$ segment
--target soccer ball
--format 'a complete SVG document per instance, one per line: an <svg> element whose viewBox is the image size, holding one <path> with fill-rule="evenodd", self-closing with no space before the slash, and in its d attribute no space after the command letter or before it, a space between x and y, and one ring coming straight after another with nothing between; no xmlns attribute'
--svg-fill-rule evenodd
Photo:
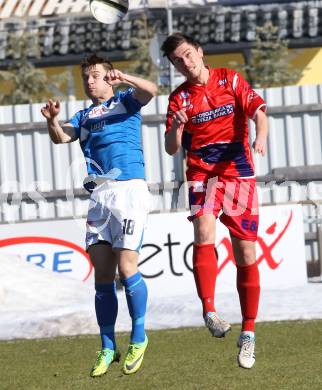
<svg viewBox="0 0 322 390"><path fill-rule="evenodd" d="M90 0L90 9L92 14L95 19L102 23L106 24L110 24L118 22L123 19L126 14L128 10L129 6L128 0Z"/></svg>

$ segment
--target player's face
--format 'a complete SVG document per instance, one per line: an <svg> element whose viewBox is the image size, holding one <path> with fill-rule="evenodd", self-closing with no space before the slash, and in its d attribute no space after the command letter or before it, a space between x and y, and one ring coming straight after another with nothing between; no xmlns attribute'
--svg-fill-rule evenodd
<svg viewBox="0 0 322 390"><path fill-rule="evenodd" d="M82 73L83 83L85 92L89 98L93 99L98 98L104 97L108 93L111 88L111 86L107 83L105 78L106 74L106 70L102 64L97 64L85 69Z"/></svg>
<svg viewBox="0 0 322 390"><path fill-rule="evenodd" d="M184 42L175 49L169 56L170 60L178 71L188 79L186 80L192 81L198 79L204 67L203 58L203 52L201 47L197 48L185 42Z"/></svg>

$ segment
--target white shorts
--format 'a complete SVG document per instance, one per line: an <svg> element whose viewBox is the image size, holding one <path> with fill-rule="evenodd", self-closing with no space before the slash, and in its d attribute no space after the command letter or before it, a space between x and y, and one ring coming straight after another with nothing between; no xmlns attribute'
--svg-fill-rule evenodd
<svg viewBox="0 0 322 390"><path fill-rule="evenodd" d="M147 184L144 180L138 179L132 179L134 180L122 181L105 180L95 188L91 194L86 227L86 248L100 241L105 241L111 244L113 248L123 248L133 250L139 252L143 241L143 236L147 221L147 217L149 210L149 193Z"/></svg>

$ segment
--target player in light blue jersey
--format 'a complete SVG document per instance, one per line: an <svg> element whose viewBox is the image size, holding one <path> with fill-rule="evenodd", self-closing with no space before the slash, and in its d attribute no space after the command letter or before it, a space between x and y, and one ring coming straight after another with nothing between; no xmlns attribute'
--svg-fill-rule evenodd
<svg viewBox="0 0 322 390"><path fill-rule="evenodd" d="M84 186L91 194L87 222L86 247L95 270L95 309L100 332L102 345L91 372L92 377L100 376L106 373L110 364L120 359L120 354L117 348L114 331L118 308L118 303L115 285L115 277L117 269L125 290L128 307L132 322L132 329L130 343L123 367L124 374L132 374L140 368L148 341L144 326L147 298L147 290L146 285L138 269L138 254L141 247L148 211L148 190L144 174L144 164L141 137L141 118L140 109L156 95L157 88L154 83L116 70L107 59L96 55L91 55L82 62L81 66L84 88L87 95L93 102L92 106L78 112L67 122L61 125L58 120L60 109L60 102L51 100L40 110L46 119L50 137L54 143L67 143L79 140L87 165L88 176L84 182ZM127 84L129 88L124 92L114 93L113 87L121 83Z"/></svg>

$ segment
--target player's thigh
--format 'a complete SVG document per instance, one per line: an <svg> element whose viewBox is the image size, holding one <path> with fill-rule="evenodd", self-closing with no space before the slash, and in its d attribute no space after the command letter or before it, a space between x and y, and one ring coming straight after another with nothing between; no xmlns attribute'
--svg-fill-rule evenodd
<svg viewBox="0 0 322 390"><path fill-rule="evenodd" d="M144 181L129 182L127 186L120 186L112 210L113 214L110 223L110 228L112 240L112 245L113 249L125 249L139 252L141 247L147 222L149 198L149 194L147 186Z"/></svg>
<svg viewBox="0 0 322 390"><path fill-rule="evenodd" d="M117 248L113 248L113 250L117 258L119 275L121 279L126 279L138 272L138 262L139 254L137 251L128 249Z"/></svg>
<svg viewBox="0 0 322 390"><path fill-rule="evenodd" d="M222 207L223 191L223 186L220 178L216 177L212 177L210 178L202 176L199 180L193 180L189 182L189 204L191 215L188 219L191 221L203 215L211 214L217 217Z"/></svg>
<svg viewBox="0 0 322 390"><path fill-rule="evenodd" d="M237 178L232 178L225 181L225 191L223 205L223 212L220 217L221 222L229 229L231 235L241 240L252 241L256 241L258 228L259 217L258 212L258 201L256 189L256 182L252 179L247 179L245 180Z"/></svg>
<svg viewBox="0 0 322 390"><path fill-rule="evenodd" d="M86 225L86 248L89 248L91 245L96 244L102 241L111 243L110 222L111 217L111 213L106 206L106 199L109 199L111 191L103 186L99 186L98 188L94 190L91 196L89 204L87 220Z"/></svg>
<svg viewBox="0 0 322 390"><path fill-rule="evenodd" d="M117 257L113 251L111 245L106 242L99 242L89 246L88 251L89 256L94 268L95 274L95 283L110 283L114 281L115 277L116 270L117 264Z"/></svg>

